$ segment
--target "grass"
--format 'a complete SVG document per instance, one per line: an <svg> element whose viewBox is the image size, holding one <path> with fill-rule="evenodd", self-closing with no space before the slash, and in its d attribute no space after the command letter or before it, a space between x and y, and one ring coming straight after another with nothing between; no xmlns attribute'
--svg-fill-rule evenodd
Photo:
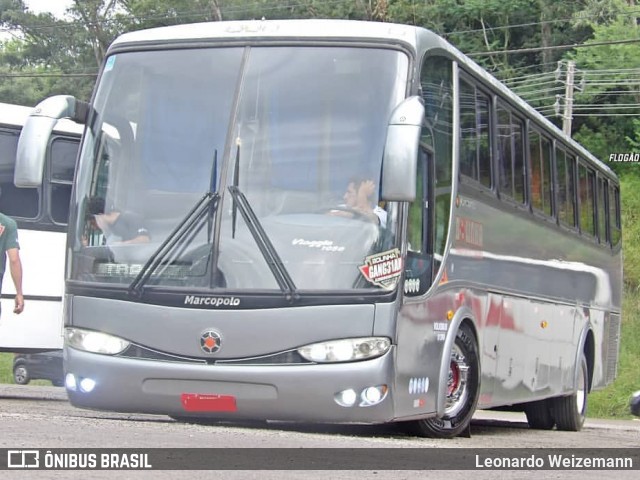
<svg viewBox="0 0 640 480"><path fill-rule="evenodd" d="M628 288L623 299L623 314L621 330L621 344L617 378L613 383L604 389L593 393L589 396L588 416L592 418L632 418L629 412L629 400L632 393L640 389L640 292Z"/></svg>
<svg viewBox="0 0 640 480"><path fill-rule="evenodd" d="M10 384L14 383L13 378L13 363L14 353L0 353L0 384ZM51 381L47 380L34 380L29 383L29 385L52 385Z"/></svg>
<svg viewBox="0 0 640 480"><path fill-rule="evenodd" d="M12 368L13 354L9 353L0 353L0 383L6 384L7 383L13 383Z"/></svg>

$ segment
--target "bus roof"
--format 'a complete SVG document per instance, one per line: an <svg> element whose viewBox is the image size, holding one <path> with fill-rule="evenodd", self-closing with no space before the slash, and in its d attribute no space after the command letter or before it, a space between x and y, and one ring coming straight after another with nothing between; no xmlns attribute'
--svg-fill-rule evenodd
<svg viewBox="0 0 640 480"><path fill-rule="evenodd" d="M4 103L0 103L0 125L22 127L33 110L33 107ZM68 119L63 119L58 121L54 129L55 132L65 134L82 135L84 127Z"/></svg>
<svg viewBox="0 0 640 480"><path fill-rule="evenodd" d="M126 33L117 38L112 45L133 42L148 42L172 40L245 39L249 38L260 39L271 39L294 38L299 39L322 38L346 38L351 39L358 38L400 40L415 46L417 29L415 26L388 23L347 20L304 19L302 20L261 20L212 22L188 24L154 28Z"/></svg>
<svg viewBox="0 0 640 480"><path fill-rule="evenodd" d="M418 51L431 48L445 52L470 73L480 78L496 92L522 110L526 115L574 150L580 157L588 160L597 168L612 178L617 178L616 174L606 165L560 129L478 64L436 33L421 27L400 24L349 20L309 19L297 20L262 20L207 22L154 28L126 33L117 38L109 49L132 44L155 44L168 41L198 41L219 40L232 42L242 40L336 40L340 39L359 40L385 40L405 43Z"/></svg>

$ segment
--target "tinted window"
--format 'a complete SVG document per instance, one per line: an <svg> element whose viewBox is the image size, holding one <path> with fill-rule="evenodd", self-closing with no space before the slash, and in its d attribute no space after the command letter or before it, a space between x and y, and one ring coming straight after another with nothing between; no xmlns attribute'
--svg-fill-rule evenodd
<svg viewBox="0 0 640 480"><path fill-rule="evenodd" d="M14 178L15 162L19 132L4 130L0 132L0 186L1 190L0 201L0 210L5 214L13 217L29 219L38 217L39 208L39 190L36 188L16 188L14 185Z"/></svg>
<svg viewBox="0 0 640 480"><path fill-rule="evenodd" d="M575 209L574 205L575 201L574 197L575 185L574 175L575 159L562 149L556 149L556 163L557 173L556 177L558 182L558 216L562 223L575 227Z"/></svg>
<svg viewBox="0 0 640 480"><path fill-rule="evenodd" d="M529 135L529 147L531 162L531 200L533 208L552 216L552 202L551 173L551 144L548 138L544 137L537 130L532 130Z"/></svg>
<svg viewBox="0 0 640 480"><path fill-rule="evenodd" d="M605 243L608 241L609 237L607 233L607 203L608 197L607 184L605 179L599 177L598 182L597 204L598 218L598 233L600 242Z"/></svg>
<svg viewBox="0 0 640 480"><path fill-rule="evenodd" d="M50 211L51 219L56 223L66 224L68 221L72 183L74 175L76 158L79 146L79 140L57 138L52 141L51 148L51 176Z"/></svg>
<svg viewBox="0 0 640 480"><path fill-rule="evenodd" d="M610 229L611 243L615 246L620 242L621 236L620 206L619 202L620 200L618 187L609 188L609 211Z"/></svg>
<svg viewBox="0 0 640 480"><path fill-rule="evenodd" d="M595 235L595 211L594 207L595 193L595 172L584 165L580 163L578 172L579 174L578 184L579 188L580 210L580 227L582 232L591 235Z"/></svg>
<svg viewBox="0 0 640 480"><path fill-rule="evenodd" d="M525 177L524 149L523 140L524 122L513 114L503 106L498 106L498 126L497 130L498 136L497 142L498 152L499 187L501 194L505 195L521 203L525 201L525 191L524 187Z"/></svg>
<svg viewBox="0 0 640 480"><path fill-rule="evenodd" d="M460 134L461 142L460 163L461 173L478 181L487 187L491 187L491 165L489 123L490 116L489 112L490 98L478 90L470 83L460 80L460 107L461 129Z"/></svg>

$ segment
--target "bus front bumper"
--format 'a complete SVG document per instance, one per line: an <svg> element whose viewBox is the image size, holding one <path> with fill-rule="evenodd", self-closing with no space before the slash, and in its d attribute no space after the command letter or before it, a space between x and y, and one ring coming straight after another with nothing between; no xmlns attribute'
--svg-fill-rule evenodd
<svg viewBox="0 0 640 480"><path fill-rule="evenodd" d="M393 365L394 347L384 355L370 360L345 363L309 365L209 365L165 362L101 355L65 348L66 387L70 402L77 407L121 412L163 414L178 417L212 418L224 420L271 420L340 423L383 423L393 420Z"/></svg>

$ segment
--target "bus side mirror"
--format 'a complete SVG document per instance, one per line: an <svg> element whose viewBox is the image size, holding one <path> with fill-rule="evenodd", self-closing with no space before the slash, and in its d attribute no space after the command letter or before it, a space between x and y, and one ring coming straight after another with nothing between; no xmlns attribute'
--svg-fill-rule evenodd
<svg viewBox="0 0 640 480"><path fill-rule="evenodd" d="M421 130L425 111L422 98L418 96L413 96L406 99L396 107L392 113L387 129L387 134L382 167L381 200L388 201L415 201L416 189L417 163Z"/></svg>
<svg viewBox="0 0 640 480"><path fill-rule="evenodd" d="M76 100L73 96L57 95L44 100L35 107L22 128L18 143L14 178L14 182L17 187L36 187L41 186L47 148L52 131L58 120L62 118L69 118L79 123L86 123L89 104Z"/></svg>

